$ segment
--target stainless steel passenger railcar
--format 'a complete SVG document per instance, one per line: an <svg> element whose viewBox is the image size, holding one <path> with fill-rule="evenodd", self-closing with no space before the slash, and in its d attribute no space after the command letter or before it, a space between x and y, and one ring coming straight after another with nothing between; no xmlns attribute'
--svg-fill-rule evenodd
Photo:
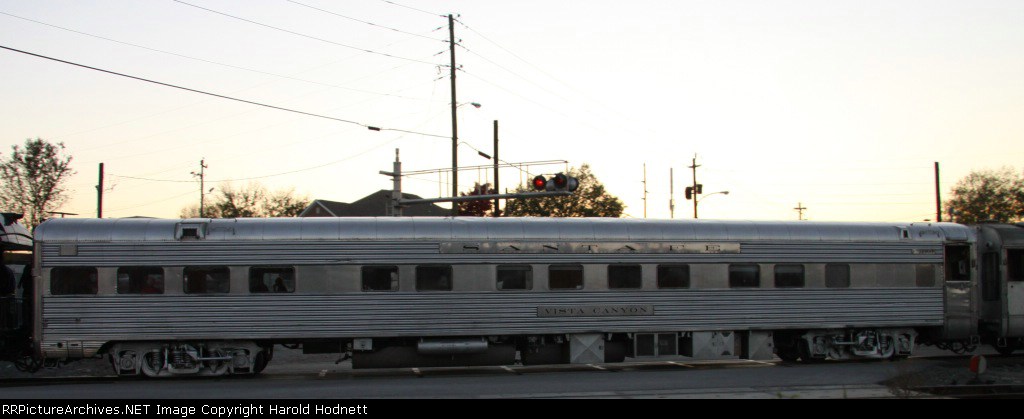
<svg viewBox="0 0 1024 419"><path fill-rule="evenodd" d="M298 219L115 219L51 219L36 229L35 242L34 332L38 358L66 360L106 354L121 375L258 373L270 360L274 344L301 345L306 352L339 352L351 356L355 367L615 362L627 358L654 359L684 355L698 358L807 359L908 356L917 342L970 346L982 335L1012 350L1018 342L1014 315L1003 318L979 300L977 282L978 237L990 233L955 224L913 224L506 218L306 218ZM1001 295L1019 291L1005 285Z"/></svg>

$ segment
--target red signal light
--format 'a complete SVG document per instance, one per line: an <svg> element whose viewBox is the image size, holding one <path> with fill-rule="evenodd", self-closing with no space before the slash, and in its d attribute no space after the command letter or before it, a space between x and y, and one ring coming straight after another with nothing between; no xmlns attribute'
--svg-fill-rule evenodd
<svg viewBox="0 0 1024 419"><path fill-rule="evenodd" d="M564 191L573 192L578 188L579 182L577 178L565 175L564 173L557 173L551 180L548 185L547 190L552 191Z"/></svg>
<svg viewBox="0 0 1024 419"><path fill-rule="evenodd" d="M539 176L534 177L532 181L532 186L533 184L534 189L539 191L545 189L547 184L547 180L543 177L545 176L537 175Z"/></svg>
<svg viewBox="0 0 1024 419"><path fill-rule="evenodd" d="M568 182L567 176L562 173L558 173L553 179L555 189L564 189Z"/></svg>

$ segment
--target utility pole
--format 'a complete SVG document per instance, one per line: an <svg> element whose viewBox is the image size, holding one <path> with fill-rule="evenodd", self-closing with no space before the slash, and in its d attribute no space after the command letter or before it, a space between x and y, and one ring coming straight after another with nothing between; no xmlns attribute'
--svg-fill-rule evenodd
<svg viewBox="0 0 1024 419"><path fill-rule="evenodd" d="M99 168L98 183L96 187L97 191L97 218L103 218L102 211L103 198L104 184L104 163L99 163Z"/></svg>
<svg viewBox="0 0 1024 419"><path fill-rule="evenodd" d="M499 149L498 144L499 140L498 131L498 120L493 120L493 149L494 154L493 159L494 169L494 189L495 193L500 193L499 184L499 158L498 151ZM499 197L494 199L494 207L492 213L494 217L500 217Z"/></svg>
<svg viewBox="0 0 1024 419"><path fill-rule="evenodd" d="M795 207L794 210L798 211L798 220L803 220L802 216L804 211L804 210L808 209L806 207L802 206L802 203L798 202L798 207Z"/></svg>
<svg viewBox="0 0 1024 419"><path fill-rule="evenodd" d="M456 40L454 34L454 21L453 17L450 13L448 17L450 41L450 73L451 95L452 135L452 198L458 197L458 177L457 146L458 142L456 108L457 108L456 93L456 69L455 48ZM451 212L453 217L458 216L458 204L453 201Z"/></svg>
<svg viewBox="0 0 1024 419"><path fill-rule="evenodd" d="M204 180L205 174L205 170L208 166L205 163L205 159L203 158L200 163L200 170L198 174L195 172L190 172L194 177L198 177L200 181L200 197L199 218L204 218L205 185Z"/></svg>
<svg viewBox="0 0 1024 419"><path fill-rule="evenodd" d="M701 166L696 164L696 154L695 154L690 167L693 173L692 192L694 215L694 219L698 218L697 204L698 202L697 196L701 191L700 185L697 184L696 177L696 169Z"/></svg>
<svg viewBox="0 0 1024 419"><path fill-rule="evenodd" d="M674 168L670 168L670 200L669 204L670 210L670 218L674 220L674 174L673 172Z"/></svg>
<svg viewBox="0 0 1024 419"><path fill-rule="evenodd" d="M380 174L391 176L391 216L396 217L401 217L401 162L398 158L398 149L394 149L394 163L390 172L380 171Z"/></svg>
<svg viewBox="0 0 1024 419"><path fill-rule="evenodd" d="M646 171L646 162L643 165L643 182L642 180L643 188L643 198L642 198L644 205L644 218L647 219L647 196L648 192L647 188Z"/></svg>
<svg viewBox="0 0 1024 419"><path fill-rule="evenodd" d="M937 222L942 222L941 202L940 191L939 165L938 162L934 162L934 176L935 186L936 208L936 218Z"/></svg>

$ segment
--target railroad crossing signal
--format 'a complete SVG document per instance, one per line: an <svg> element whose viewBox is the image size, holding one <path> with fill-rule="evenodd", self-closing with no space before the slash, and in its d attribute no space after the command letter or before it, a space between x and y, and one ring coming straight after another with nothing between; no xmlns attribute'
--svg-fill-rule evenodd
<svg viewBox="0 0 1024 419"><path fill-rule="evenodd" d="M702 194L702 184L696 184L695 188L691 186L685 188L685 199L689 200L693 199L697 195Z"/></svg>
<svg viewBox="0 0 1024 419"><path fill-rule="evenodd" d="M563 191L572 192L578 189L579 183L578 179L574 177L568 176L563 173L559 173L547 180L544 176L540 175L533 178L532 183L533 188L538 191Z"/></svg>
<svg viewBox="0 0 1024 419"><path fill-rule="evenodd" d="M537 175L539 176L534 177L532 181L532 185L535 190L540 191L545 190L548 182L546 178L541 175Z"/></svg>

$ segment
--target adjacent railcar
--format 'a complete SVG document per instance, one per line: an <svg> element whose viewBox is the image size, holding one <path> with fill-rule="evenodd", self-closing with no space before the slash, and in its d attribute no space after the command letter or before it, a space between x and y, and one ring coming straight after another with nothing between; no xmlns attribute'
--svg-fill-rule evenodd
<svg viewBox="0 0 1024 419"><path fill-rule="evenodd" d="M0 216L0 265L0 361L17 361L18 368L25 370L33 369L32 362L33 358L29 344L31 340L31 305L24 302L31 301L32 293L31 263L32 237L29 231L17 222L23 215L3 212Z"/></svg>
<svg viewBox="0 0 1024 419"><path fill-rule="evenodd" d="M1001 353L1008 354L1022 347L1024 336L1024 222L1015 225L997 224L986 224L973 227L977 236L976 254L975 259L979 267L980 297L980 334L983 341L991 344Z"/></svg>
<svg viewBox="0 0 1024 419"><path fill-rule="evenodd" d="M106 354L120 375L257 373L270 361L274 344L301 345L305 352L338 352L352 357L354 368L375 367L616 362L627 358L654 359L684 355L698 358L807 359L908 356L918 341L969 344L979 331L972 254L978 232L957 224L915 224L515 218L304 218L296 219L53 219L37 227L35 236L36 280L34 334L39 358L67 360Z"/></svg>

